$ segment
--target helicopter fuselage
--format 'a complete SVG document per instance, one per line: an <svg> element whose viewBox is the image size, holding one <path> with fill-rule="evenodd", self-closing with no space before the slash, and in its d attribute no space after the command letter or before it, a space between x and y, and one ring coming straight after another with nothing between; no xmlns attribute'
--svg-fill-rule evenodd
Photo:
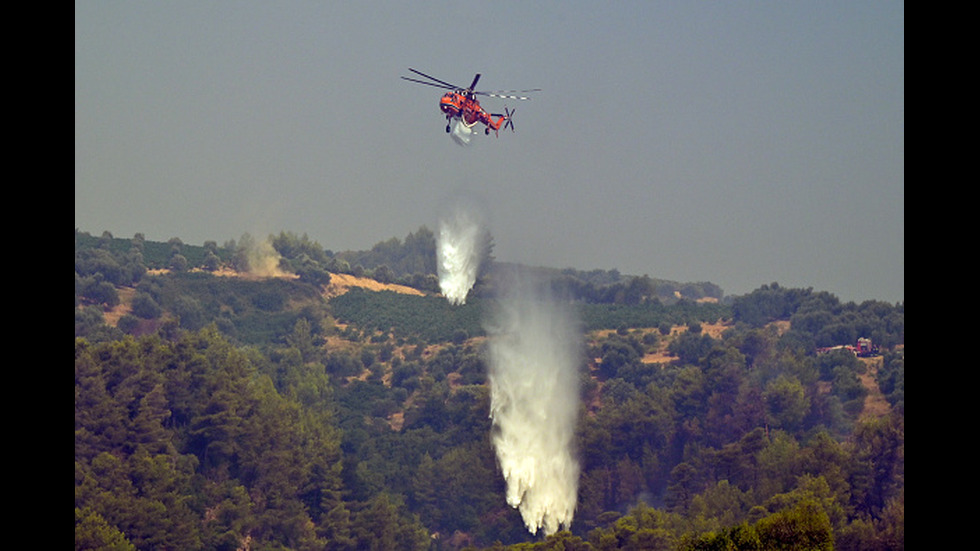
<svg viewBox="0 0 980 551"><path fill-rule="evenodd" d="M496 133L501 127L514 129L512 119L513 111L505 107L504 114L496 113L492 114L485 111L476 98L477 95L524 100L531 98L517 94L539 91L538 89L504 92L483 92L474 90L481 74L476 74L468 89L435 78L409 67L410 71L426 79L422 80L402 76L402 79L421 84L451 90L443 95L440 100L440 109L446 117L447 121L446 132L451 132L451 123L455 118L468 127L481 123L486 126L485 133L489 134L492 129Z"/></svg>
<svg viewBox="0 0 980 551"><path fill-rule="evenodd" d="M478 123L486 123L491 120L489 115L483 110L478 101L468 98L463 94L455 92L448 92L440 98L440 109L447 117L447 119L459 119L468 126L472 126Z"/></svg>

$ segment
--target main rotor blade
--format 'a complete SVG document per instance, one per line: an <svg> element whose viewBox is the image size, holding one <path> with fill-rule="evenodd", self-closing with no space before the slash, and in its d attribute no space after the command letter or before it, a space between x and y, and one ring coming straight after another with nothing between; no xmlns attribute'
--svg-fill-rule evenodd
<svg viewBox="0 0 980 551"><path fill-rule="evenodd" d="M409 68L410 71L443 85L444 86L453 89L458 89L461 87L441 80L411 68Z"/></svg>
<svg viewBox="0 0 980 551"><path fill-rule="evenodd" d="M472 91L475 87L481 76L481 74L477 73L468 89L468 90Z"/></svg>
<svg viewBox="0 0 980 551"><path fill-rule="evenodd" d="M482 91L485 93L510 94L527 93L542 91L542 89L527 89L523 90L504 90Z"/></svg>
<svg viewBox="0 0 980 551"><path fill-rule="evenodd" d="M421 84L426 85L432 86L445 89L455 90L457 88L450 85L446 85L437 83L424 81L402 76L401 78L405 80Z"/></svg>
<svg viewBox="0 0 980 551"><path fill-rule="evenodd" d="M523 90L487 92L475 92L476 94L499 98L522 100L530 100L532 97L517 95L513 95L540 91L540 89L531 89L529 90Z"/></svg>

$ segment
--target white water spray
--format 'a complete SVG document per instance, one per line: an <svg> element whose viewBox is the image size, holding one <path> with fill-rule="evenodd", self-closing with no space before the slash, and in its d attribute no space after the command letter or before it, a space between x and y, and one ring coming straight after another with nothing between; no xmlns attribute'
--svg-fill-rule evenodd
<svg viewBox="0 0 980 551"><path fill-rule="evenodd" d="M453 304L463 304L478 275L485 244L484 237L485 233L478 217L468 210L458 206L450 215L440 221L437 245L438 273L440 288L444 296Z"/></svg>
<svg viewBox="0 0 980 551"><path fill-rule="evenodd" d="M569 313L547 297L533 291L521 281L507 291L515 291L502 299L495 319L488 324L489 344L489 378L491 385L491 415L493 426L493 441L498 461L507 485L506 502L520 511L527 529L534 535L540 528L547 536L571 525L577 497L579 465L574 452L574 434L579 402L578 333Z"/></svg>

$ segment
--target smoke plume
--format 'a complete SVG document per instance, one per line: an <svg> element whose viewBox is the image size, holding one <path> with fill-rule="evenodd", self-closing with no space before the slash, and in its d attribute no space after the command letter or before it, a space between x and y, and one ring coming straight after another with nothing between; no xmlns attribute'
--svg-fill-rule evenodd
<svg viewBox="0 0 980 551"><path fill-rule="evenodd" d="M491 385L492 438L498 461L507 485L506 502L520 511L527 529L533 534L542 529L547 536L571 524L577 497L579 467L574 448L574 436L579 397L579 333L568 311L544 293L536 292L531 284L519 276L507 284L507 296L501 298L495 317L487 326L489 336L489 378Z"/></svg>
<svg viewBox="0 0 980 551"><path fill-rule="evenodd" d="M463 304L478 275L483 252L485 232L479 218L472 211L458 206L451 214L440 221L437 245L438 273L440 288L444 296L453 304Z"/></svg>

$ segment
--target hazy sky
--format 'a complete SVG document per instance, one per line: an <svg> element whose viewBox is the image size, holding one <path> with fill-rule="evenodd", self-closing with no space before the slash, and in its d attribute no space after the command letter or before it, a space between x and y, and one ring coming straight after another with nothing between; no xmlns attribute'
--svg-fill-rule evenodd
<svg viewBox="0 0 980 551"><path fill-rule="evenodd" d="M904 3L899 1L563 1L517 2L80 0L75 3L75 228L127 238L140 231L151 241L178 237L190 245L286 231L308 236L330 250L364 249L392 237L402 238L424 225L434 230L450 205L465 198L487 217L498 259L552 267L599 268L680 281L712 281L731 294L743 294L770 282L834 293L843 300L904 301ZM491 111L516 107L516 133L478 139L469 148L456 145L445 132L436 89L400 80L410 67L464 86L480 71L482 90L541 88L532 101L483 100Z"/></svg>

